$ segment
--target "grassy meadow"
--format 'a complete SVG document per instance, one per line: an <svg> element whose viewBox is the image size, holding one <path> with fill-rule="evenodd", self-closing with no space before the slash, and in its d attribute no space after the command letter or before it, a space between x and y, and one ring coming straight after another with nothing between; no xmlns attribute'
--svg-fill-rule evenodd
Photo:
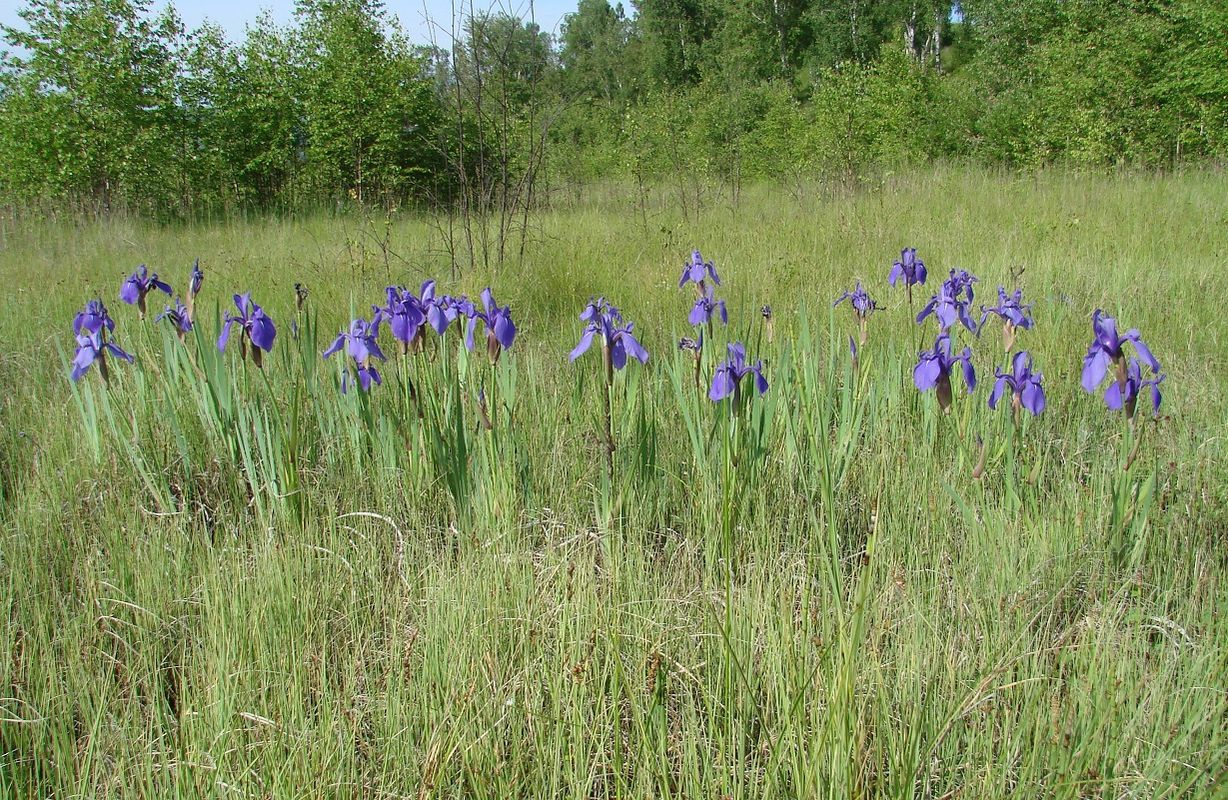
<svg viewBox="0 0 1228 800"><path fill-rule="evenodd" d="M1013 175L939 168L845 191L751 187L684 219L667 191L636 204L628 192L596 191L539 216L522 260L451 276L438 229L424 219L337 215L180 226L6 217L0 228L0 797L724 798L1228 797L1228 325L1224 315L1228 182L1219 171L1153 176ZM912 384L918 351L934 345L935 324L913 322L903 289L886 286L892 260L912 245L931 271L917 308L955 266L978 274L977 304L1019 285L1036 321L1017 338L1043 374L1048 406L1039 418L986 407L994 369L1007 363L998 326L952 336L973 349L979 384L970 396L958 381L951 415ZM426 278L474 298L487 284L512 310L519 334L497 363L463 352L454 329L422 355L401 359L385 330L382 387L339 393L344 354L324 361L319 353L391 283L416 287ZM1159 418L1143 400L1134 427L1078 386L1096 307L1141 332L1167 373ZM617 373L612 389L613 472L606 466L600 348L568 364L589 295L606 295L632 322L651 359ZM194 257L206 274L187 342L118 301L120 282L142 261L182 292ZM699 366L677 348L695 295L677 279L693 247L717 264L731 320L712 329ZM72 315L93 297L103 298L134 366L111 360L109 388L95 369L71 384ZM216 348L220 314L248 290L279 330L262 370ZM706 398L711 369L734 339L764 361L769 392L717 405ZM848 305L830 305L859 278L880 305L854 370L847 343L856 330ZM310 290L302 315L295 312L294 283Z"/></svg>

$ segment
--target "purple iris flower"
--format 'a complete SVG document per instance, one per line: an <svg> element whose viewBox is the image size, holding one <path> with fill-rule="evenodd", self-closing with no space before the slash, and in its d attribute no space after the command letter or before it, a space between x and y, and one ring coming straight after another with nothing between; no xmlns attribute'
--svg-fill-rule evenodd
<svg viewBox="0 0 1228 800"><path fill-rule="evenodd" d="M705 261L698 250L693 250L690 261L684 266L679 283L679 288L683 287L689 282L695 283L702 297L704 290L706 276L710 276L714 284L718 287L721 283L712 261Z"/></svg>
<svg viewBox="0 0 1228 800"><path fill-rule="evenodd" d="M706 325L711 326L714 313L718 312L723 324L728 324L728 315L725 301L714 299L714 290L712 286L706 286L703 293L697 300L690 313L688 319L691 325L696 326Z"/></svg>
<svg viewBox="0 0 1228 800"><path fill-rule="evenodd" d="M1144 388L1150 388L1153 407L1153 415L1158 413L1162 398L1159 385L1166 378L1165 374L1156 372L1153 378L1144 380L1138 359L1130 358L1126 370L1125 382L1113 382L1106 391L1104 397L1107 407L1115 411L1124 409L1128 418L1133 419L1136 410L1137 398Z"/></svg>
<svg viewBox="0 0 1228 800"><path fill-rule="evenodd" d="M372 322L360 318L353 320L348 330L340 333L331 345L321 354L326 360L344 348L354 361L360 387L364 391L368 391L373 381L376 385L382 385L382 379L372 360L383 361L387 359L377 344L380 322L378 314ZM344 394L348 391L348 372L343 373L341 389Z"/></svg>
<svg viewBox="0 0 1228 800"><path fill-rule="evenodd" d="M369 391L372 384L378 385L382 385L382 378L377 368L373 365L362 366L356 364L356 373L359 386L362 391ZM341 390L342 394L348 394L350 382L350 373L347 371L342 374L341 385Z"/></svg>
<svg viewBox="0 0 1228 800"><path fill-rule="evenodd" d="M741 380L749 374L755 373L755 385L760 395L765 394L769 387L763 372L763 361L758 359L753 365L747 364L744 344L738 342L728 344L729 357L716 368L708 397L716 403L732 395L736 403L738 398Z"/></svg>
<svg viewBox="0 0 1228 800"><path fill-rule="evenodd" d="M109 316L107 310L100 299L89 300L84 309L76 314L73 321L73 330L75 335L81 335L83 330L91 334L97 333L104 328L109 332L114 330L116 324Z"/></svg>
<svg viewBox="0 0 1228 800"><path fill-rule="evenodd" d="M329 347L322 353L322 357L327 359L345 347L347 353L357 361L362 362L368 361L372 358L376 358L382 361L387 359L378 346L377 339L380 324L378 320L371 322L359 318L352 321L348 331L341 332Z"/></svg>
<svg viewBox="0 0 1228 800"><path fill-rule="evenodd" d="M1012 368L1010 373L1004 373L995 369L996 382L989 398L988 405L993 410L1008 387L1012 395L1012 416L1016 415L1021 407L1036 416L1044 410L1046 403L1041 373L1032 371L1032 359L1028 351L1020 351L1012 358Z"/></svg>
<svg viewBox="0 0 1228 800"><path fill-rule="evenodd" d="M1115 319L1104 314L1101 309L1095 309L1092 322L1094 337L1085 355L1081 384L1085 391L1094 393L1105 377L1111 364L1115 368L1119 392L1127 381L1128 371L1123 346L1128 342L1132 345L1137 354L1151 369L1154 374L1160 371L1159 363L1143 341L1137 329L1131 329L1119 336Z"/></svg>
<svg viewBox="0 0 1228 800"><path fill-rule="evenodd" d="M983 325L990 314L995 314L1012 326L1025 329L1031 329L1033 322L1030 316L1032 304L1022 304L1022 289L1016 289L1012 294L1008 294L1003 286L998 286L999 302L997 306L981 306L982 312L981 326Z"/></svg>
<svg viewBox="0 0 1228 800"><path fill-rule="evenodd" d="M427 308L419 297L407 288L390 286L386 290L386 305L382 307L373 307L376 321L387 320L394 337L399 343L402 353L407 353L411 347L420 348L423 341L422 337L427 323ZM426 281L421 289L424 296L429 288L433 292L433 281Z"/></svg>
<svg viewBox="0 0 1228 800"><path fill-rule="evenodd" d="M615 369L621 370L625 365L629 356L638 360L643 364L647 362L649 354L633 334L634 323L625 323L621 314L617 308L609 305L604 298L590 301L580 316L580 320L586 323L584 332L578 344L569 355L569 361L573 362L588 350L596 336L601 337L607 365L607 376Z"/></svg>
<svg viewBox="0 0 1228 800"><path fill-rule="evenodd" d="M217 343L219 351L224 351L233 325L237 324L241 327L240 349L241 357L247 359L247 344L249 340L253 346L252 355L253 362L259 367L262 359L261 351L270 351L276 335L274 323L265 313L262 308L251 300L250 293L233 295L234 303L240 314L234 315L227 313L223 327Z"/></svg>
<svg viewBox="0 0 1228 800"><path fill-rule="evenodd" d="M702 332L697 338L683 337L679 340L678 348L681 352L690 353L694 359L698 360L701 357L703 348L703 337Z"/></svg>
<svg viewBox="0 0 1228 800"><path fill-rule="evenodd" d="M927 274L924 262L916 257L916 248L904 248L899 259L893 265L889 277L889 283L893 288L900 279L904 280L910 296L912 286L916 284L922 284L926 282Z"/></svg>
<svg viewBox="0 0 1228 800"><path fill-rule="evenodd" d="M869 315L880 308L863 288L861 282L857 281L854 291L845 291L833 304L833 308L846 300L849 300L858 324L860 341L861 345L866 345L868 338L867 320Z"/></svg>
<svg viewBox="0 0 1228 800"><path fill-rule="evenodd" d="M186 317L189 323L194 319L194 302L195 298L200 291L203 284L204 276L203 272L200 267L199 258L195 258L190 275L185 307Z"/></svg>
<svg viewBox="0 0 1228 800"><path fill-rule="evenodd" d="M166 306L163 311L153 319L155 323L167 318L174 325L177 334L181 340L192 330L193 326L188 309L177 296L175 307Z"/></svg>
<svg viewBox="0 0 1228 800"><path fill-rule="evenodd" d="M469 310L469 322L466 332L465 347L472 352L474 345L474 332L478 321L484 322L487 333L487 350L492 363L497 361L501 350L512 346L516 333L509 306L499 306L493 297L491 290L488 286L480 293L484 311L477 311L470 303Z"/></svg>
<svg viewBox="0 0 1228 800"><path fill-rule="evenodd" d="M859 316L866 316L872 312L880 308L874 300L870 298L862 286L861 282L857 281L854 291L846 291L833 302L833 308L846 300L849 300L855 312Z"/></svg>
<svg viewBox="0 0 1228 800"><path fill-rule="evenodd" d="M168 295L172 295L172 290L169 285L159 279L157 273L149 274L146 265L141 264L122 284L119 294L120 299L125 303L137 305L141 318L144 319L146 311L146 297L149 292L155 289L161 290Z"/></svg>
<svg viewBox="0 0 1228 800"><path fill-rule="evenodd" d="M190 297L195 297L200 291L203 285L204 275L200 267L199 258L195 258L190 276L189 287L188 293Z"/></svg>
<svg viewBox="0 0 1228 800"><path fill-rule="evenodd" d="M423 285L421 301L427 311L427 318L429 323L439 336L443 336L450 324L462 317L471 317L474 311L473 304L465 297L456 298L449 295L436 296L434 281L429 281Z"/></svg>
<svg viewBox="0 0 1228 800"><path fill-rule="evenodd" d="M918 363L914 369L914 383L921 392L936 387L940 406L945 413L949 413L952 400L952 389L950 375L956 364L962 364L963 378L968 392L972 393L976 384L975 370L971 362L971 349L967 347L958 355L952 355L950 336L943 331L936 339L934 349L920 352Z"/></svg>
<svg viewBox="0 0 1228 800"><path fill-rule="evenodd" d="M932 313L939 322L941 331L947 331L959 320L969 331L976 332L977 327L971 317L970 310L974 297L973 283L979 280L964 270L951 270L950 276L942 285L938 294L934 294L915 320L920 323Z"/></svg>
<svg viewBox="0 0 1228 800"><path fill-rule="evenodd" d="M109 382L109 374L106 361L107 352L129 363L134 362L134 357L106 339L115 326L100 300L92 300L73 319L73 329L77 344L77 349L74 357L71 378L74 382L80 379L96 361L99 366L99 370L105 382Z"/></svg>
<svg viewBox="0 0 1228 800"><path fill-rule="evenodd" d="M962 292L966 292L968 301L971 302L973 298L973 284L980 280L965 269L952 269L947 281L957 293Z"/></svg>
<svg viewBox="0 0 1228 800"><path fill-rule="evenodd" d="M1033 321L1030 315L1032 304L1022 304L1022 289L1016 289L1012 294L1008 294L1003 286L998 286L999 302L997 306L981 306L982 315L979 327L983 328L990 314L995 314L1003 320L1003 333L1004 349L1008 351L1014 346L1017 328L1030 329L1033 325Z"/></svg>

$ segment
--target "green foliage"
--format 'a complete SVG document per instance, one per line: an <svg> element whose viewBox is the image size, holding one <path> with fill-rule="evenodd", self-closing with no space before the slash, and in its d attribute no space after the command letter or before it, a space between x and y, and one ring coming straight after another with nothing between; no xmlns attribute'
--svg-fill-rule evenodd
<svg viewBox="0 0 1228 800"><path fill-rule="evenodd" d="M559 53L564 91L568 96L580 98L600 98L608 102L626 99L635 86L634 63L634 52L629 50L632 28L621 4L611 7L607 0L579 0L576 12L568 15L563 22L559 43Z"/></svg>
<svg viewBox="0 0 1228 800"><path fill-rule="evenodd" d="M10 203L52 202L95 211L125 209L165 219L239 210L422 204L452 216L476 214L502 232L545 196L540 187L634 177L643 185L668 185L689 209L704 205L702 182L737 196L745 179L856 179L951 157L1028 169L1059 163L1095 170L1127 164L1154 168L1228 157L1228 60L1222 56L1228 21L1223 5L1192 0L1055 3L1044 0L970 0L953 23L954 6L941 0L872 2L865 0L641 0L633 15L605 0L584 0L564 19L557 41L531 21L503 10L461 15L453 41L441 47L415 47L379 0L303 0L284 30L263 15L233 44L214 26L186 32L171 6L157 11L149 0L28 0L20 25L3 28L10 51L0 61L0 200Z"/></svg>
<svg viewBox="0 0 1228 800"><path fill-rule="evenodd" d="M35 0L20 12L26 28L4 27L5 38L22 52L5 58L6 86L4 96L2 149L4 160L16 166L9 175L10 191L23 198L63 194L88 195L105 209L130 185L146 185L156 200L170 199L177 188L175 171L162 169L175 155L170 142L158 133L173 125L176 114L172 49L181 40L181 27L171 8L152 18L147 0Z"/></svg>
<svg viewBox="0 0 1228 800"><path fill-rule="evenodd" d="M384 35L389 24L377 0L302 0L297 9L299 24L293 41L297 49L299 109L305 122L303 180L319 189L313 194L335 200L350 196L358 203L382 201L387 206L411 193L404 189L429 185L431 174L441 166L432 136L443 120L426 72L426 62L402 40Z"/></svg>
<svg viewBox="0 0 1228 800"><path fill-rule="evenodd" d="M300 4L295 28L283 31L262 15L237 47L211 26L186 35L171 7L154 18L145 0L33 0L22 13L25 28L5 28L5 38L20 50L5 57L0 110L0 154L15 167L5 175L9 199L70 198L104 209L119 206L155 215L192 214L219 207L295 205L348 198L390 204L425 194L438 180L440 159L436 140L444 119L425 56L386 30L394 26L376 3L357 0Z"/></svg>
<svg viewBox="0 0 1228 800"><path fill-rule="evenodd" d="M1184 157L1223 157L1222 121L1228 113L1228 99L1222 90L1228 83L1228 61L1215 54L1215 47L1228 33L1228 16L1214 4L1183 1L1157 4L1087 2L1057 5L1043 2L995 2L976 3L969 11L976 52L967 69L981 73L988 100L980 129L981 151L995 160L1030 166L1064 160L1087 167L1129 162L1157 165L1172 163Z"/></svg>

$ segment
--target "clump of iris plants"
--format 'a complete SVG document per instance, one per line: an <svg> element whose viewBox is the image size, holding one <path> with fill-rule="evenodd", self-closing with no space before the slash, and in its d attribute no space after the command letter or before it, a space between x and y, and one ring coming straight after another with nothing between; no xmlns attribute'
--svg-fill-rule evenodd
<svg viewBox="0 0 1228 800"><path fill-rule="evenodd" d="M1011 362L1011 372L1003 372L995 368L996 383L989 397L988 404L991 409L996 409L998 403L1006 390L1010 390L1012 401L1012 419L1017 419L1020 408L1037 417L1045 408L1046 400L1042 383L1042 373L1032 371L1032 356L1026 351L1021 351L1015 354Z"/></svg>
<svg viewBox="0 0 1228 800"><path fill-rule="evenodd" d="M695 327L705 326L711 337L714 318L719 317L723 325L728 325L728 314L725 301L717 299L715 295L715 287L721 283L713 262L704 260L699 250L693 250L690 261L684 265L679 284L680 289L690 282L696 287L697 298L688 316L688 322Z"/></svg>
<svg viewBox="0 0 1228 800"><path fill-rule="evenodd" d="M1104 397L1107 406L1114 410L1125 410L1127 418L1133 419L1138 395L1143 388L1151 387L1154 411L1158 412L1160 401L1159 383L1165 378L1160 372L1160 364L1143 341L1138 329L1130 329L1123 334L1118 333L1116 320L1108 316L1100 309L1095 309L1092 320L1093 338L1085 356L1081 380L1082 388L1089 393L1095 393L1112 366L1115 380L1106 391ZM1139 359L1149 367L1154 377L1148 380L1143 379ZM1124 348L1128 342L1138 356L1127 359Z"/></svg>
<svg viewBox="0 0 1228 800"><path fill-rule="evenodd" d="M734 405L738 406L741 396L742 380L753 373L755 387L761 396L767 392L769 385L763 373L763 361L758 359L753 365L747 362L745 347L740 341L728 344L728 358L716 367L708 397L715 402L719 402L729 397L733 398Z"/></svg>
<svg viewBox="0 0 1228 800"><path fill-rule="evenodd" d="M132 274L127 277L121 286L119 294L121 301L130 305L136 305L139 311L140 319L144 320L146 315L146 296L155 289L165 292L168 296L173 293L172 288L167 284L159 279L157 273L150 274L145 264L140 264Z"/></svg>
<svg viewBox="0 0 1228 800"><path fill-rule="evenodd" d="M976 385L975 369L971 361L971 349L966 347L957 355L953 355L950 336L944 332L939 334L932 349L920 352L918 362L914 369L914 382L919 390L924 391L931 389L937 389L938 402L944 413L950 413L952 401L952 392L951 373L957 365L961 366L963 378L968 393L972 392Z"/></svg>
<svg viewBox="0 0 1228 800"><path fill-rule="evenodd" d="M998 316L1002 321L1004 350L1008 352L1014 347L1018 329L1028 330L1034 325L1031 316L1032 304L1023 304L1022 299L1022 289L1017 289L1009 295L1003 286L998 286L999 303L995 306L981 306L982 313L979 328L982 329L991 314Z"/></svg>
<svg viewBox="0 0 1228 800"><path fill-rule="evenodd" d="M848 300L853 311L858 329L858 337L860 345L864 346L868 340L868 330L867 321L871 313L880 309L876 301L869 297L868 293L864 290L860 281L858 281L854 290L844 292L833 303L833 307L837 306L846 300ZM854 359L857 353L854 349Z"/></svg>
<svg viewBox="0 0 1228 800"><path fill-rule="evenodd" d="M384 361L386 359L377 342L380 324L378 317L372 323L360 317L352 321L348 330L340 333L329 347L321 354L326 360L344 348L353 361L355 373L361 390L368 391L372 384L382 385L382 377L372 360ZM349 370L342 373L341 390L343 394L348 392Z"/></svg>
<svg viewBox="0 0 1228 800"><path fill-rule="evenodd" d="M115 326L100 298L88 302L84 309L75 315L72 326L77 345L70 378L76 383L96 362L104 383L109 384L109 373L106 357L108 353L129 363L134 363L134 357L120 348L108 339Z"/></svg>
<svg viewBox="0 0 1228 800"><path fill-rule="evenodd" d="M899 281L903 279L907 292L908 302L911 308L913 301L912 291L914 285L924 285L927 278L927 272L924 262L916 256L916 248L909 247L902 250L899 259L893 263L888 279L891 286L895 287Z"/></svg>
<svg viewBox="0 0 1228 800"><path fill-rule="evenodd" d="M470 304L467 308L469 319L465 337L465 347L472 352L474 348L474 334L477 323L481 321L484 325L487 333L487 353L492 363L496 363L502 350L511 347L516 335L516 328L512 319L509 306L499 306L495 301L491 290L488 286L481 293L483 310L479 311Z"/></svg>
<svg viewBox="0 0 1228 800"><path fill-rule="evenodd" d="M938 293L934 294L915 319L920 324L932 313L939 323L941 332L949 331L957 321L963 324L969 331L976 332L977 327L971 316L970 310L974 299L973 284L979 280L965 270L951 270L949 278L942 284Z"/></svg>
<svg viewBox="0 0 1228 800"><path fill-rule="evenodd" d="M612 482L614 442L612 428L612 389L615 370L623 370L630 356L646 365L650 355L633 334L634 324L624 320L618 308L612 306L603 298L591 299L580 316L580 320L586 324L579 342L569 355L569 361L573 362L587 351L599 336L601 341L604 365L605 387L604 396L604 433L606 442L607 468Z"/></svg>
<svg viewBox="0 0 1228 800"><path fill-rule="evenodd" d="M165 319L171 323L180 341L184 340L187 334L193 330L193 324L189 310L178 296L176 298L175 307L165 306L164 311L156 316L153 321L157 323Z"/></svg>
<svg viewBox="0 0 1228 800"><path fill-rule="evenodd" d="M270 351L275 339L276 333L275 325L260 306L253 302L249 293L233 295L234 303L239 313L237 315L227 313L217 344L219 351L225 351L232 327L238 325L241 331L239 343L241 359L246 360L248 356L248 343L251 343L251 359L257 367L262 367L262 352Z"/></svg>
<svg viewBox="0 0 1228 800"><path fill-rule="evenodd" d="M597 337L601 338L607 375L612 376L614 370L621 370L625 365L629 356L645 364L650 356L633 334L634 323L625 322L618 308L610 305L603 297L589 302L580 316L580 320L585 323L585 329L579 342L569 355L569 361L573 362L587 351Z"/></svg>

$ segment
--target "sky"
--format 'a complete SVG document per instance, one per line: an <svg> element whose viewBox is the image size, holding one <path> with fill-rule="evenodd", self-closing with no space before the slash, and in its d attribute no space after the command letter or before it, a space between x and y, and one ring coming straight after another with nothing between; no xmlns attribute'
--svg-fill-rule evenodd
<svg viewBox="0 0 1228 800"><path fill-rule="evenodd" d="M530 13L530 1L534 18L542 29L556 35L560 32L559 26L563 16L575 10L577 0L384 0L387 11L398 18L402 27L414 42L430 43L432 30L426 18L434 20L436 25L435 38L441 42L447 39L454 7L467 10L471 1L475 10L508 11L527 18ZM242 40L245 25L253 21L264 10L270 11L277 22L286 23L292 18L294 0L175 0L174 5L189 30L199 26L207 19L219 24L232 40ZM25 0L0 0L0 23L21 27L18 10L26 6ZM155 0L154 7L160 9L166 4L160 0Z"/></svg>

